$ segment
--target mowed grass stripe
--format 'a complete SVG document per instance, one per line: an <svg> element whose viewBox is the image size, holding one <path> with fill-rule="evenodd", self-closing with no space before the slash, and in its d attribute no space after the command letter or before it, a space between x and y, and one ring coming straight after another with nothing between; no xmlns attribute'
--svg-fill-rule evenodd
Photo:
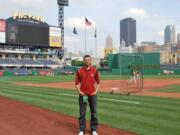
<svg viewBox="0 0 180 135"><path fill-rule="evenodd" d="M79 96L77 92L76 93L72 92L74 93L64 93L59 90L57 94L57 91L56 93L52 92L48 92L40 91L37 90L32 92L32 89L31 91L30 91L19 88L18 87L17 91L31 92L33 93L44 94L55 95L53 96L57 95L59 96L63 95L61 96L72 97L78 97ZM141 104L138 102L126 100L117 99L109 98L110 97L103 98L99 97L100 100L111 102L122 102L130 104ZM14 87L13 90L15 90Z"/></svg>
<svg viewBox="0 0 180 135"><path fill-rule="evenodd" d="M30 91L30 92L34 91L36 93L42 94L40 93L55 95L55 97L58 93L60 94L61 92L62 94L61 90L55 91L55 92L51 90L46 91L45 92L43 88L43 90L38 90L38 88L33 87L29 89L28 88L30 87L26 87L25 90L26 91ZM161 104L153 104L153 102L158 102L156 101L152 101L151 99L150 103L146 104L147 103L143 101L142 103L147 105L149 104L149 106L149 108L153 107L154 109L155 105L156 105L157 108L161 107L162 109L163 107L168 109L171 110L172 113L172 109L176 109L176 104L175 106L174 104L175 107L171 106L170 108L169 105L163 102ZM13 88L13 90L24 90L24 88L20 87L15 87L17 88ZM106 98L110 98L113 96L114 95L110 96L112 95L108 95L107 97L106 95ZM133 103L133 100L131 99L126 99L128 101L132 101ZM77 92L75 92L75 93L71 91L72 95L73 94L77 94ZM119 98L112 98L113 99L121 99ZM69 94L70 92L70 91L68 92ZM150 106L150 105L154 105L152 106ZM59 96L61 95L57 95ZM100 95L99 97L101 97ZM131 97L130 95L129 97ZM178 109L177 111L179 111ZM169 101L168 102L169 104ZM179 105L179 102L178 103Z"/></svg>
<svg viewBox="0 0 180 135"><path fill-rule="evenodd" d="M144 106L149 110L146 112L159 108L161 108L161 110L165 110L164 109L168 111L169 111L171 112L167 114L171 114L173 112L177 112L175 111L179 112L180 110L179 111L180 108L176 107L176 105L170 105L172 104L168 105L164 104L163 105L159 104L155 103L157 104L147 103L143 102L142 106ZM49 92L47 93L43 91L34 91L34 93L45 94L57 96L59 96L57 97L62 96L57 94L59 93L53 93ZM29 91L25 90L25 92L31 92L33 91ZM20 90L20 88L16 88L18 90ZM13 88L14 91L16 89L14 88ZM164 112L165 114L168 112ZM99 97L101 97L100 95ZM110 98L112 98L111 96ZM124 105L126 105L125 103ZM60 94L60 91L59 92Z"/></svg>
<svg viewBox="0 0 180 135"><path fill-rule="evenodd" d="M167 109L167 110L172 112L173 111L180 111L180 107L177 107L175 106L180 104L180 101L175 103L170 103L173 101L167 101L167 99L160 100L162 101L160 102L159 100L157 101L153 99L153 101L151 98L151 100L147 102L148 101L141 101L142 105L146 106L147 108L147 105L149 109L154 108L152 109L156 109L160 107L162 109ZM25 88L20 86L18 87L11 88L14 90L24 90L28 92L30 92L42 94L46 94L57 95L59 93L66 93L77 94L77 92L71 91L65 91L57 90L59 91L54 91L50 89L51 90L47 89L47 90L42 89L44 90L39 90L39 88L33 87L25 87ZM103 97L108 98L108 97L114 99L119 99L125 97L129 97L125 99L122 100L133 101L135 100L130 98L132 97L130 96L118 96L118 98L114 98L114 95L106 95L106 97L105 96L100 96L102 95L104 94L98 94L101 95L98 97ZM8 88L7 86L6 90ZM58 96L60 96L59 94ZM156 99L158 99L157 97ZM136 101L138 101L137 99ZM158 105L157 103L158 101ZM173 109L175 110L172 110Z"/></svg>
<svg viewBox="0 0 180 135"><path fill-rule="evenodd" d="M60 75L58 76L16 76L8 77L9 80L7 81L14 82L18 82L16 81L22 82L26 82L39 83L43 83L58 82L68 82L74 80L74 75L70 75L68 76L64 75Z"/></svg>
<svg viewBox="0 0 180 135"><path fill-rule="evenodd" d="M120 97L124 99L129 98L133 99L134 101L138 101L142 103L145 102L154 102L154 101L159 103L161 104L165 104L163 103L168 104L170 103L178 105L180 104L180 98L174 98L160 97L146 96L136 96L132 95L128 96L125 95L125 96L117 94L102 93L101 95L102 97L105 96L113 95L114 98L118 98Z"/></svg>
<svg viewBox="0 0 180 135"><path fill-rule="evenodd" d="M120 96L122 98L120 99L127 100L125 99L130 100L129 98L132 98L133 101L144 102L157 102L163 105L164 104L168 104L166 105L170 104L168 103L173 104L179 105L180 101L180 99L175 99L171 100L171 102L169 102L169 100L171 98L166 98L160 97L162 98L158 97L159 98L155 97L153 97L147 98L149 97L145 97L139 96L141 97L135 96L126 96L112 95L113 97L113 99L119 99ZM60 88L59 89L53 88L40 87L24 86L15 86L13 87L23 88L27 90L35 90L35 91L39 90L58 93L60 92L71 93L77 93L77 91L75 90L64 90ZM101 97L103 98L104 96L106 99L107 95L109 97L110 95L109 94L101 93ZM8 88L9 86L7 85L3 86L1 85L0 84L1 88L5 87L3 88Z"/></svg>

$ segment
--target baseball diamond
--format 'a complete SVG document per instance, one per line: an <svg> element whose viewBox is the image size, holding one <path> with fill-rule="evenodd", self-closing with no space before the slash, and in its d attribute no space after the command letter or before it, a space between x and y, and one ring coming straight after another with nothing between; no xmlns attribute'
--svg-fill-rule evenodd
<svg viewBox="0 0 180 135"><path fill-rule="evenodd" d="M49 135L55 132L73 134L78 132L78 124L74 117L78 117L77 100L78 95L73 86L73 76L46 76L22 77L2 77L0 85L1 86L0 95L7 98L0 97L1 102L0 105L0 116L0 127L1 127L0 134L6 134L8 135L15 131L17 134L31 134L36 135L45 134ZM160 135L173 133L178 135L180 132L178 126L180 123L176 120L180 118L178 114L180 109L178 106L180 102L179 88L180 76L162 76L145 76L143 93L136 93L130 96L115 94L110 94L109 92L119 80L119 76L113 75L112 76L106 75L102 75L102 85L99 93L98 114L100 121L100 125L98 132L103 135L110 134L110 133L118 135L135 134L155 134ZM90 118L89 110L88 108L87 119L89 120ZM90 134L90 128L87 128L86 134ZM169 92L172 85L174 92ZM157 79L160 83L155 83ZM109 125L111 127L103 126L105 125ZM112 81L108 79L112 77ZM21 129L17 127L21 125ZM15 121L16 126L13 125ZM13 121L9 120L13 118ZM88 121L87 125L89 125L89 121ZM39 128L43 126L44 128Z"/></svg>
<svg viewBox="0 0 180 135"><path fill-rule="evenodd" d="M166 1L161 0L149 3L144 0L53 0L0 0L0 135L180 135L180 33L176 33L180 27L178 14L180 2L178 0Z"/></svg>

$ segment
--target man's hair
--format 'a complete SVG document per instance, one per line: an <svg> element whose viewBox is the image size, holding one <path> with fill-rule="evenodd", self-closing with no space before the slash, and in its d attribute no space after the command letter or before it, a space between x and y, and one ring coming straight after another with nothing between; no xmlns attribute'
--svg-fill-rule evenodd
<svg viewBox="0 0 180 135"><path fill-rule="evenodd" d="M86 58L91 58L91 56L89 55L85 55L83 58L84 61L85 59Z"/></svg>

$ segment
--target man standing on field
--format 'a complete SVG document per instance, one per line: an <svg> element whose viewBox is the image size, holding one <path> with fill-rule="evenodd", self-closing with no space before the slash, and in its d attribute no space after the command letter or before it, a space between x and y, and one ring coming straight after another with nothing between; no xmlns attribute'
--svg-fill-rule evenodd
<svg viewBox="0 0 180 135"><path fill-rule="evenodd" d="M77 71L76 75L75 84L77 89L79 93L79 107L80 111L79 124L80 131L78 135L84 135L84 133L86 126L86 115L87 101L89 104L91 115L91 119L90 123L92 135L97 135L97 132L96 132L98 124L97 113L97 94L100 84L100 75L97 69L91 66L91 56L89 55L85 55L83 59L84 63L84 67L81 68Z"/></svg>

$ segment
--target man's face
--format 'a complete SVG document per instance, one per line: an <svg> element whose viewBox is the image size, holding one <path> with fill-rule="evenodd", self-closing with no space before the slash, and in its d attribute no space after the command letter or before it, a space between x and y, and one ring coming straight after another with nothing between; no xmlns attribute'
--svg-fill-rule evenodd
<svg viewBox="0 0 180 135"><path fill-rule="evenodd" d="M90 66L91 64L91 58L90 57L86 57L85 56L84 61L85 66Z"/></svg>

